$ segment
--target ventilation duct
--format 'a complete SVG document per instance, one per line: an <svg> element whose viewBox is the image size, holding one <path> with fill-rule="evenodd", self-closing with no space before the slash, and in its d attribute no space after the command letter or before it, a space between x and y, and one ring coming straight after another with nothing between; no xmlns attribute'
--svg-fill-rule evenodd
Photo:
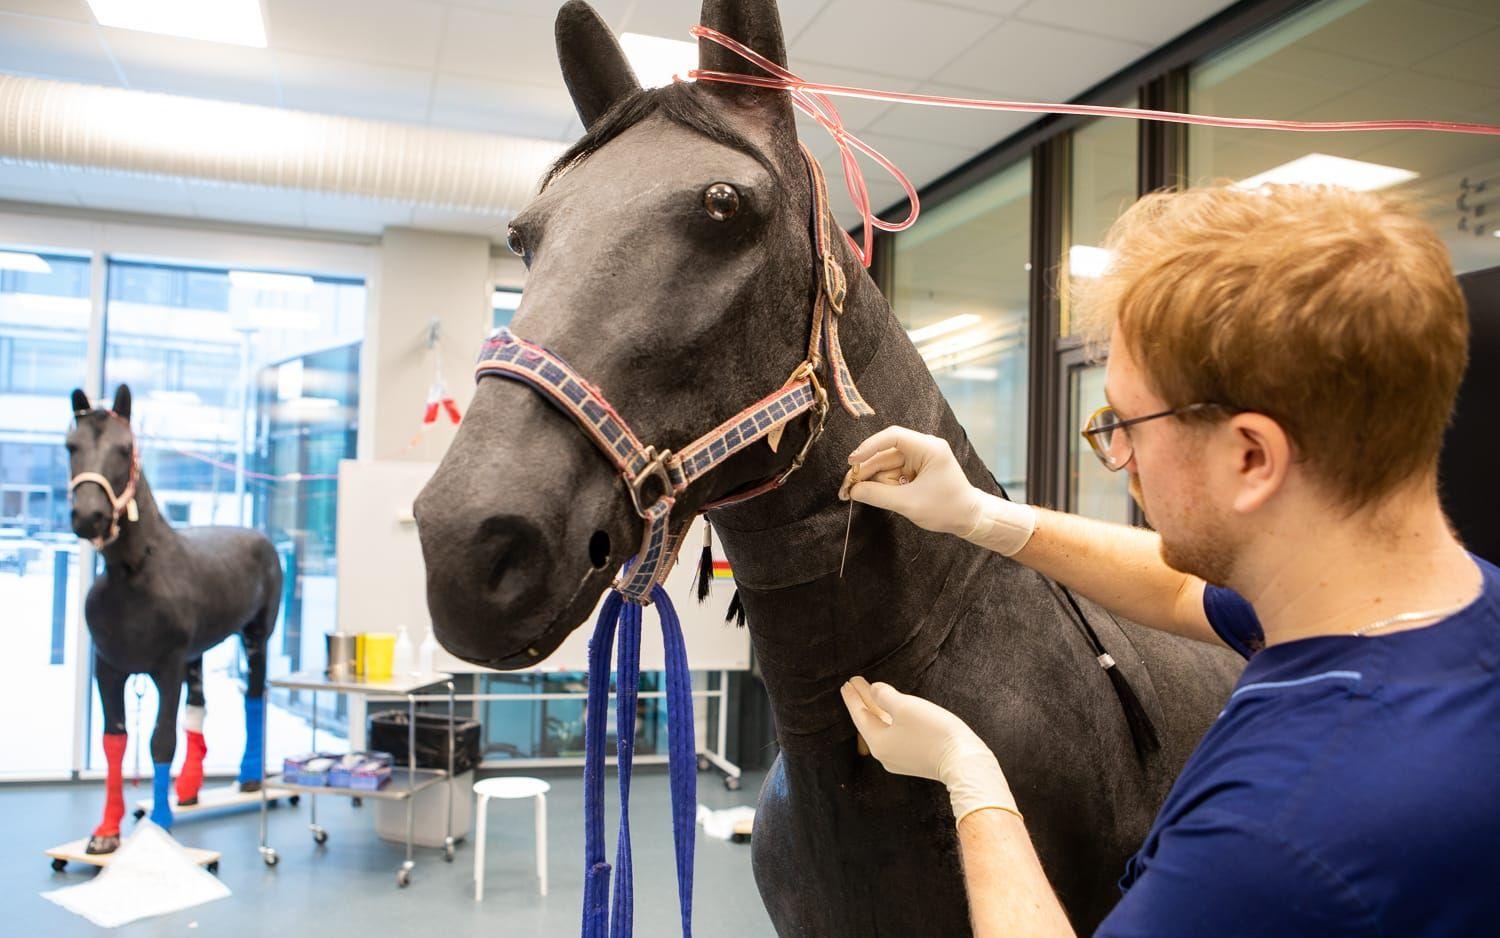
<svg viewBox="0 0 1500 938"><path fill-rule="evenodd" d="M0 74L0 159L30 165L204 181L226 185L265 187L376 199L460 211L513 216L533 195L541 173L565 146L558 142L448 130Z"/></svg>

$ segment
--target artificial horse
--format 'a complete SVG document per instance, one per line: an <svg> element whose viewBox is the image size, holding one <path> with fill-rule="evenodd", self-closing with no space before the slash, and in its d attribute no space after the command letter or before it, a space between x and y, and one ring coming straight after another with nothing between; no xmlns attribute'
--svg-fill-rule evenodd
<svg viewBox="0 0 1500 938"><path fill-rule="evenodd" d="M277 553L263 533L229 526L175 529L162 517L140 465L140 452L130 423L131 397L128 386L119 385L110 410L94 409L81 389L71 392L75 423L66 440L70 463L73 531L101 551L106 569L89 590L84 613L95 651L95 672L104 720L103 745L107 760L107 792L103 818L88 842L89 854L111 853L118 847L124 810L122 764L126 746L125 685L130 674L147 673L157 687L159 703L150 749L154 769L152 822L170 828L173 818L169 793L183 685L187 687L186 729L187 754L175 788L179 807L197 803L207 748L202 734L205 705L202 682L202 654L232 634L240 634L249 664L245 705L246 745L239 772L240 791L257 791L263 778L263 730L267 648L281 601L282 571Z"/></svg>
<svg viewBox="0 0 1500 938"><path fill-rule="evenodd" d="M889 305L831 224L818 168L798 145L787 93L704 81L642 91L610 30L587 4L573 0L559 11L556 34L563 75L587 132L549 172L536 199L512 220L510 245L529 265L527 291L508 334L485 343L475 397L453 443L414 507L426 563L429 606L438 640L457 656L507 670L542 661L585 619L654 523L641 509L647 488L675 495L667 525L680 534L704 508L730 560L772 706L780 752L760 792L753 851L755 878L777 933L797 936L962 935L971 933L954 822L940 784L891 774L859 751L838 687L855 673L931 699L965 719L1000 756L1038 849L1075 927L1091 931L1118 899L1115 883L1188 755L1222 707L1241 664L1229 653L1122 621L1013 561L874 509L851 509L836 497L850 451L875 430L898 423L946 438L973 485L1001 494ZM705 0L701 22L785 65L779 16L772 0ZM802 381L821 395L770 434L754 426L715 453L702 447L704 429L734 427L750 405ZM647 447L648 466L633 476L600 455L628 421L632 439L687 448L703 465ZM702 69L757 72L716 45L700 40ZM536 380L502 380L504 363L535 368ZM592 440L578 430L596 416L602 429ZM1124 684L1141 711L1130 720ZM562 405L577 396L582 417Z"/></svg>

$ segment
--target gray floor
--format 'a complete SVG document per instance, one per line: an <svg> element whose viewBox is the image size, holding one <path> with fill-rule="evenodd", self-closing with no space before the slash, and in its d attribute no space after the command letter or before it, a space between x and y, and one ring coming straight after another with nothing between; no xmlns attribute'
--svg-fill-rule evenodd
<svg viewBox="0 0 1500 938"><path fill-rule="evenodd" d="M288 936L324 934L455 938L578 934L581 902L582 812L581 770L549 775L549 896L538 897L534 872L532 819L528 804L491 802L485 901L472 900L472 849L462 842L454 864L443 863L441 851L418 849L412 886L398 890L394 875L404 849L376 838L369 807L354 809L346 798L324 798L319 805L319 822L330 831L327 845L315 847L306 828L308 801L272 810L270 833L282 861L268 870L257 856L258 820L255 811L179 823L172 833L184 844L222 850L220 876L234 893L230 898L122 927L120 935ZM103 798L102 783L69 785L0 786L0 813L8 826L0 856L0 932L8 936L61 936L101 934L105 931L39 897L41 891L87 881L88 868L53 873L41 850L86 834L97 822ZM636 769L632 798L637 936L676 935L678 931L667 778L663 768L652 766ZM701 831L697 841L694 931L699 936L774 936L751 875L749 847L706 838ZM699 775L699 801L714 808L753 803L762 776L748 773L741 792L726 792L715 773ZM612 772L605 782L611 800L606 825L611 861L616 821L616 781ZM126 787L128 804L150 792Z"/></svg>

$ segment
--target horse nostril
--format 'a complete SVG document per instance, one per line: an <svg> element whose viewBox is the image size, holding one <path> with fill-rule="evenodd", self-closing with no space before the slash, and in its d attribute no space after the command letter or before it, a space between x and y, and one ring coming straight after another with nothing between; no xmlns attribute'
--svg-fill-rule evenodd
<svg viewBox="0 0 1500 938"><path fill-rule="evenodd" d="M608 534L601 530L597 530L590 538L588 549L590 561L595 569L602 569L609 561L611 543Z"/></svg>

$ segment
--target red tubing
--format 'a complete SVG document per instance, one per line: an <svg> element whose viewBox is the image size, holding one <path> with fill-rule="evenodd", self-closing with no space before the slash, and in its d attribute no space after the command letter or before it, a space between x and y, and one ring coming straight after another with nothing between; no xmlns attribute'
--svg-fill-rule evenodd
<svg viewBox="0 0 1500 938"><path fill-rule="evenodd" d="M795 105L831 134L839 148L846 187L863 221L862 245L844 234L865 267L871 263L873 233L876 229L895 232L912 226L919 215L919 198L909 179L885 157L846 129L829 95L950 108L1120 117L1226 128L1307 132L1356 132L1410 130L1500 136L1500 126L1472 123L1422 120L1304 121L1209 116L1149 109L993 100L893 92L842 85L807 81L721 32L696 24L689 33L732 51L769 74L755 75L696 69L689 70L688 78L787 91ZM867 155L891 175L905 191L910 207L906 218L894 224L873 216L862 170L850 148Z"/></svg>

